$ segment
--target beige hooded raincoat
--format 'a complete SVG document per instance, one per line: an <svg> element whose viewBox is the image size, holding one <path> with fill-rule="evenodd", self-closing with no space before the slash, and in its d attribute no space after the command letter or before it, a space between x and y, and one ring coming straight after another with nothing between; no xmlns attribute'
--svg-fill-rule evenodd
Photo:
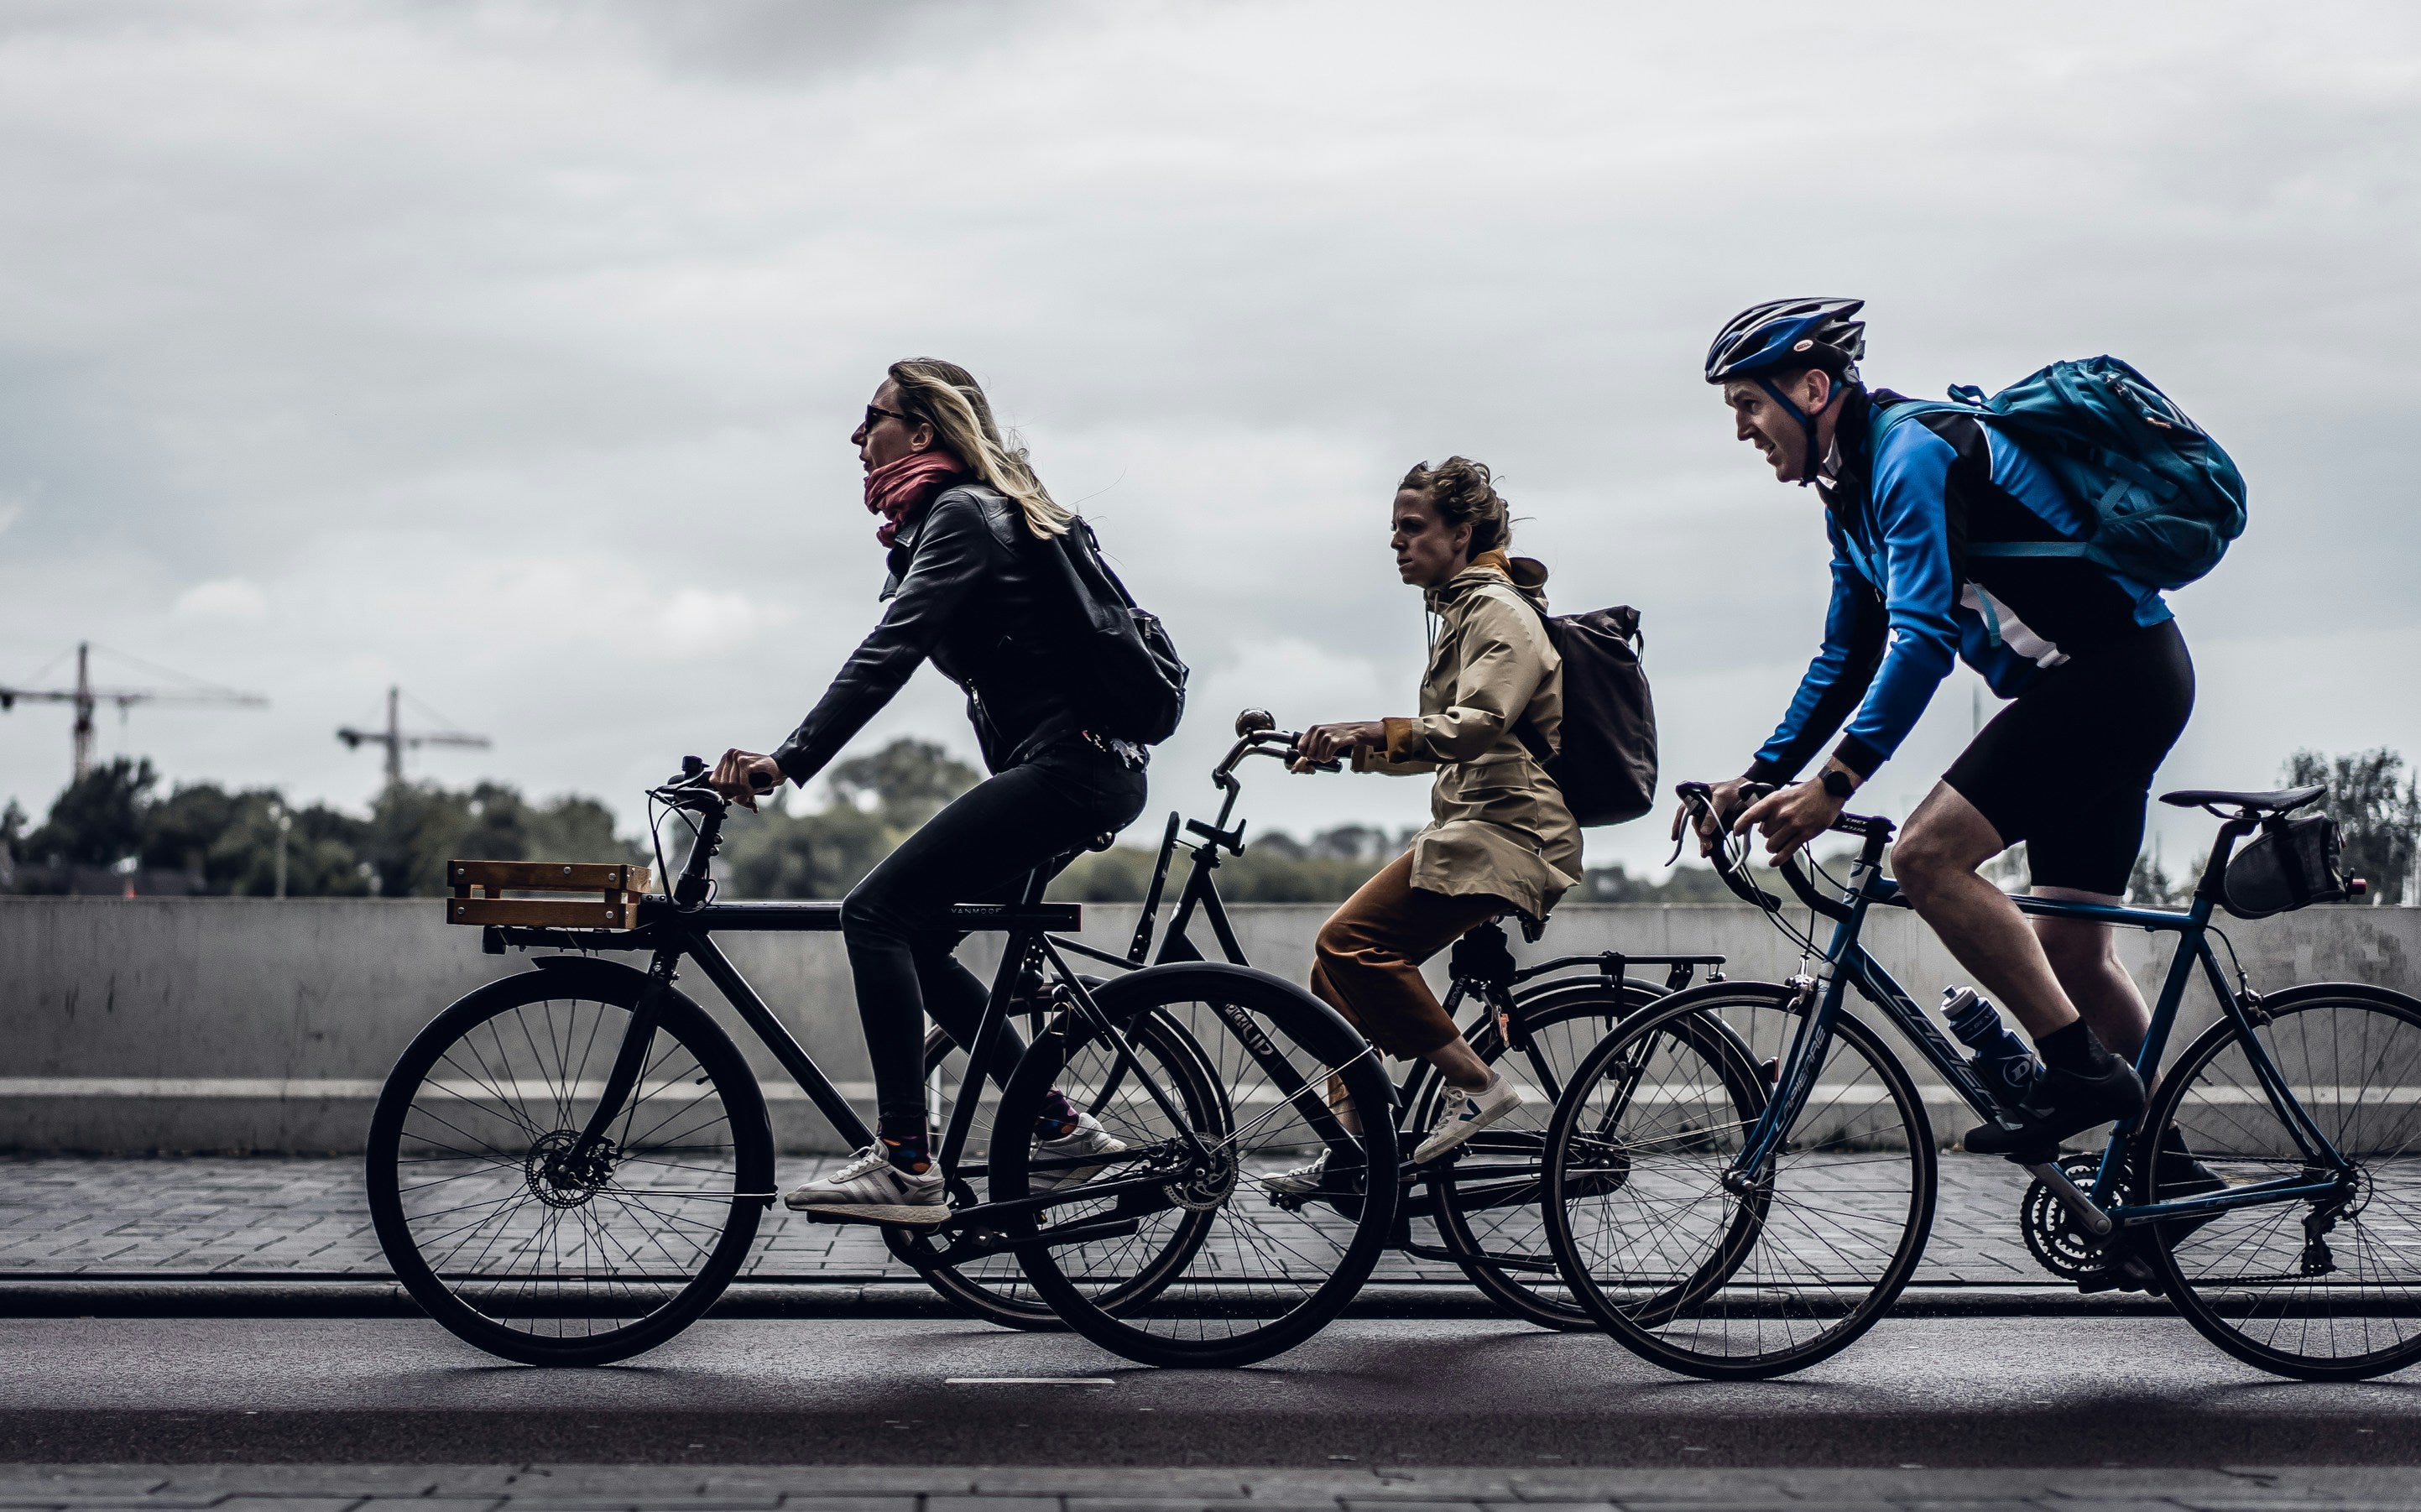
<svg viewBox="0 0 2421 1512"><path fill-rule="evenodd" d="M1465 569L1426 596L1440 623L1419 697L1420 717L1385 719L1385 749L1356 752L1355 770L1401 774L1435 772L1431 822L1413 840L1413 886L1445 895L1491 894L1505 898L1534 920L1541 920L1582 874L1582 835L1563 798L1522 737L1523 729L1547 751L1557 749L1562 717L1562 663L1541 623L1547 570L1538 562L1492 551L1476 557Z"/></svg>

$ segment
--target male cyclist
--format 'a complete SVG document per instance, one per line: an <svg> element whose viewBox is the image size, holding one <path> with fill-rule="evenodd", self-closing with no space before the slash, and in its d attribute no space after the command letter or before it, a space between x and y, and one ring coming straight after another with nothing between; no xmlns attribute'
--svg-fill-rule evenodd
<svg viewBox="0 0 2421 1512"><path fill-rule="evenodd" d="M2027 918L1977 868L2005 849L2025 841L2037 896L2108 903L2121 901L2142 840L2150 781L2192 710L2195 674L2183 640L2158 591L2075 556L1970 556L1967 543L2082 538L2092 521L2041 466L1983 421L1959 413L1927 413L1881 429L1877 415L1902 397L1861 383L1861 300L1773 301L1741 312L1713 340L1704 372L1734 413L1737 437L1757 447L1780 481L1817 486L1833 551L1831 600L1822 645L1778 726L1741 777L1716 786L1715 811L1729 814L1744 783L1785 784L1738 816L1734 830L1760 829L1776 858L1820 835L1906 737L1958 656L2009 703L1971 742L1900 830L1891 859L1899 887L1957 959L2023 1022L2047 1065L2013 1130L1989 1123L1965 1134L1967 1150L2046 1158L2060 1138L2142 1112L2145 1090L2130 1064L2149 1027L2147 1004L2116 958L2109 927L2077 919ZM1846 719L1847 728L1813 779L1793 781Z"/></svg>

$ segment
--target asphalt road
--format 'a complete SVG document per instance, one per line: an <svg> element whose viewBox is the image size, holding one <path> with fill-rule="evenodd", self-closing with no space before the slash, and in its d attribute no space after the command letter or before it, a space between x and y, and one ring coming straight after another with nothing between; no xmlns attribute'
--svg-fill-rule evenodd
<svg viewBox="0 0 2421 1512"><path fill-rule="evenodd" d="M906 1465L2032 1466L2421 1465L2421 1370L2384 1383L2319 1385L2273 1380L2218 1354L2173 1318L1890 1319L1845 1355L1781 1383L1710 1384L1664 1376L1598 1335L1554 1335L1488 1321L1345 1321L1287 1356L1247 1371L1176 1373L1129 1366L1078 1339L928 1320L708 1321L641 1361L592 1371L539 1371L492 1361L426 1322L379 1319L18 1319L0 1321L0 1460L18 1462L754 1463Z"/></svg>

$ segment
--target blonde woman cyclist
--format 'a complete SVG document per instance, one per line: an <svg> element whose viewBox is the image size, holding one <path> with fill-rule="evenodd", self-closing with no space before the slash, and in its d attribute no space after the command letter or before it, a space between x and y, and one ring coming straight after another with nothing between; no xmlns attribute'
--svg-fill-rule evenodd
<svg viewBox="0 0 2421 1512"><path fill-rule="evenodd" d="M876 867L846 898L841 920L877 1090L879 1139L836 1171L787 1193L789 1208L888 1224L930 1226L949 1218L944 1181L929 1147L922 1052L926 1013L963 1047L978 1025L989 990L951 954L962 937L943 925L943 911L957 902L1007 901L1033 868L1130 823L1146 802L1145 748L1087 731L1078 712L1074 678L1059 649L1068 619L1066 570L1050 558L1075 516L1050 498L1020 448L1004 440L983 390L957 365L923 358L892 364L851 437L866 471L865 501L890 558L885 614L797 728L770 756L731 749L713 773L717 791L753 808L752 794L785 779L804 787L926 660L961 687L991 777L944 809ZM1055 1097L1036 1134L1038 1154L1059 1159L1124 1149L1095 1120ZM1072 1167L1055 1185L1085 1180L1086 1167Z"/></svg>
<svg viewBox="0 0 2421 1512"><path fill-rule="evenodd" d="M1420 589L1436 624L1416 716L1316 725L1304 733L1297 770L1348 756L1355 772L1434 775L1430 821L1410 847L1337 910L1318 936L1311 989L1392 1056L1429 1059L1448 1083L1439 1119L1414 1152L1415 1161L1435 1161L1522 1104L1518 1089L1471 1051L1422 976L1418 966L1474 927L1511 912L1540 921L1582 873L1582 832L1534 749L1551 755L1558 746L1562 719L1562 663L1543 627L1545 567L1506 554L1512 536L1507 507L1485 465L1456 456L1436 468L1422 463L1407 473L1391 505L1391 546L1402 582ZM1269 1180L1275 1191L1308 1191L1320 1183L1321 1161Z"/></svg>

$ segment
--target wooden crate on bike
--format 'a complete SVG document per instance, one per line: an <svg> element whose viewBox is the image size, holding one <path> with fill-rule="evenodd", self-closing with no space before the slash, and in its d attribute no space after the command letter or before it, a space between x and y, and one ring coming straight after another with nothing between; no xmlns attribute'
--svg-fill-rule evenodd
<svg viewBox="0 0 2421 1512"><path fill-rule="evenodd" d="M639 900L652 885L649 867L622 864L579 864L456 860L448 864L447 876L453 895L445 901L448 924L626 929L636 927ZM506 893L594 894L596 898L506 896Z"/></svg>

